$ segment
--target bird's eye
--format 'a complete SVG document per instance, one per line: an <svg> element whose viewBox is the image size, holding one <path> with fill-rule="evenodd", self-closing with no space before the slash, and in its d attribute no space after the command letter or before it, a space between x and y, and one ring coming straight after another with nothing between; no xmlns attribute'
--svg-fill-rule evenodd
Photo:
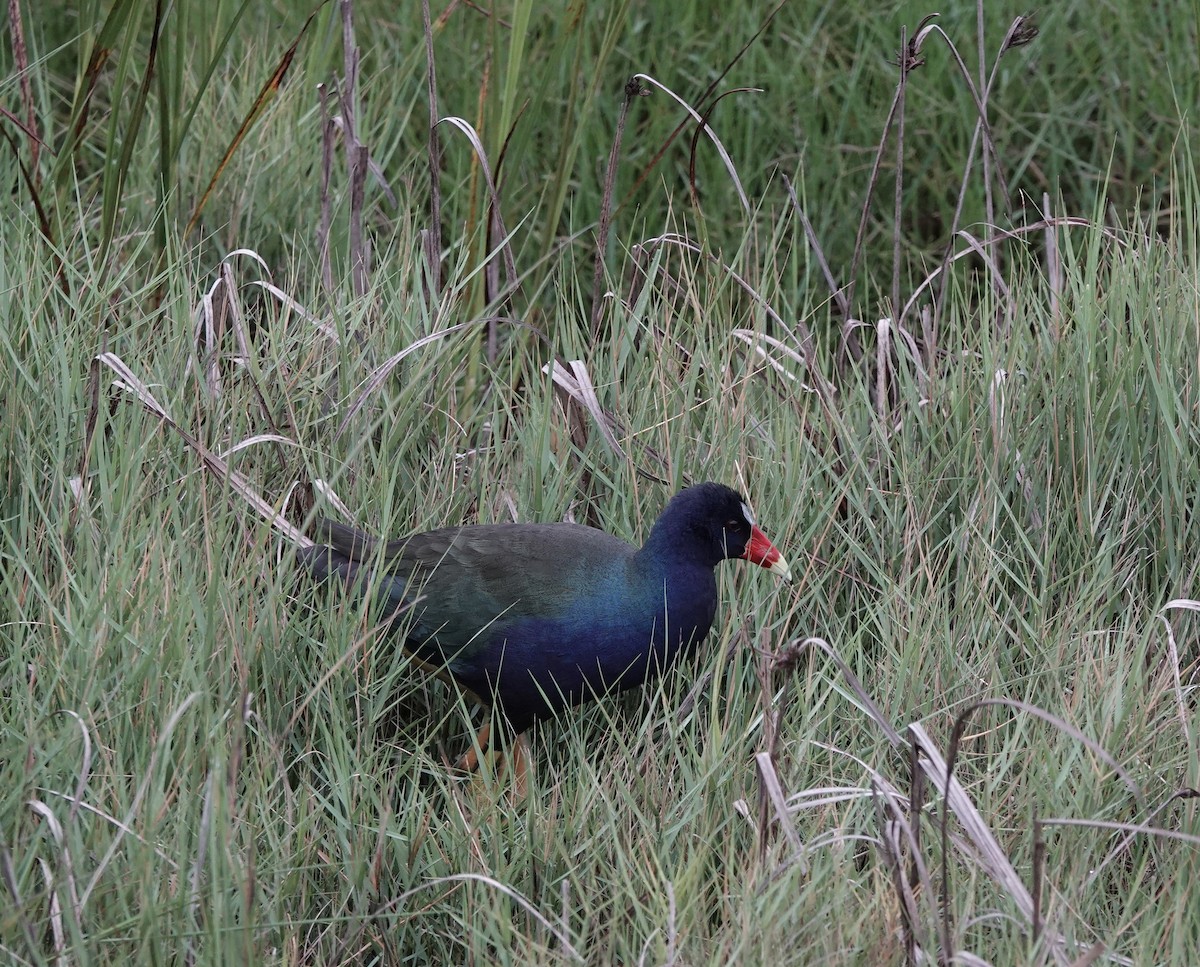
<svg viewBox="0 0 1200 967"><path fill-rule="evenodd" d="M725 525L727 529L734 530L740 530L744 528L744 522L734 519L730 519Z"/></svg>

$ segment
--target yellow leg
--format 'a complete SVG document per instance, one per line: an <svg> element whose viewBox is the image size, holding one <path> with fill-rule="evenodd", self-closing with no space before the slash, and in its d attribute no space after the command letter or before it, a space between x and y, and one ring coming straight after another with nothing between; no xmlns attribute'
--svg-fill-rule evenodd
<svg viewBox="0 0 1200 967"><path fill-rule="evenodd" d="M511 773L514 800L521 800L525 798L532 761L532 756L527 733L521 733L513 739L511 748L496 765L496 775L500 774L502 769L509 769ZM472 745L456 762L455 768L464 771L475 771L479 767L481 755L486 755L491 752L490 743L491 723L485 723Z"/></svg>
<svg viewBox="0 0 1200 967"><path fill-rule="evenodd" d="M510 759L513 778L513 800L523 800L526 794L529 774L532 767L532 757L527 733L522 732L514 738Z"/></svg>
<svg viewBox="0 0 1200 967"><path fill-rule="evenodd" d="M489 751L491 724L487 721L477 735L474 743L456 762L455 768L464 771L475 771L479 764L480 755Z"/></svg>

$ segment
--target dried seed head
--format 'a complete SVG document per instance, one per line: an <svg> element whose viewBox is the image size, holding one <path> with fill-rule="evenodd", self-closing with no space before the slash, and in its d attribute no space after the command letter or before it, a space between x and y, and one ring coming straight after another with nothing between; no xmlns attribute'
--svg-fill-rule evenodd
<svg viewBox="0 0 1200 967"><path fill-rule="evenodd" d="M1026 45L1033 41L1039 33L1039 29L1033 21L1037 13L1032 11L1016 18L1009 30L1007 41L1003 49L1005 51Z"/></svg>

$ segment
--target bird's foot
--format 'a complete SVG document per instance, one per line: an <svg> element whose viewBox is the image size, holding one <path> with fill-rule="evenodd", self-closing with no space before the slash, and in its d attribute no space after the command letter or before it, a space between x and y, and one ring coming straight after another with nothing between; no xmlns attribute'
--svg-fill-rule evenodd
<svg viewBox="0 0 1200 967"><path fill-rule="evenodd" d="M486 760L493 776L500 780L507 773L511 773L511 798L514 803L523 801L527 791L531 762L531 752L527 733L521 733L513 739L507 751L492 748L490 741L491 727L489 722L478 733L472 745L455 763L455 769L480 774Z"/></svg>

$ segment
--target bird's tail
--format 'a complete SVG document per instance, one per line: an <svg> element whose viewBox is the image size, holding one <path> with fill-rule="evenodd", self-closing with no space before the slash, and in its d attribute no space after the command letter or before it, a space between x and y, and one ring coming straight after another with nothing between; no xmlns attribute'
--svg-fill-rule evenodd
<svg viewBox="0 0 1200 967"><path fill-rule="evenodd" d="M297 550L297 558L318 580L326 580L336 576L349 584L358 576L362 562L368 558L374 543L374 539L356 529L321 517L314 525L314 539L321 543Z"/></svg>
<svg viewBox="0 0 1200 967"><path fill-rule="evenodd" d="M322 541L338 554L350 560L361 562L370 558L377 543L377 539L353 527L325 518L319 518L314 525L314 539Z"/></svg>
<svg viewBox="0 0 1200 967"><path fill-rule="evenodd" d="M296 550L297 559L319 582L334 581L361 596L367 592L373 576L376 539L352 527L323 518L314 523L313 535L316 540L327 542ZM407 604L406 582L383 571L378 577L374 591L381 604L390 612L397 613Z"/></svg>

